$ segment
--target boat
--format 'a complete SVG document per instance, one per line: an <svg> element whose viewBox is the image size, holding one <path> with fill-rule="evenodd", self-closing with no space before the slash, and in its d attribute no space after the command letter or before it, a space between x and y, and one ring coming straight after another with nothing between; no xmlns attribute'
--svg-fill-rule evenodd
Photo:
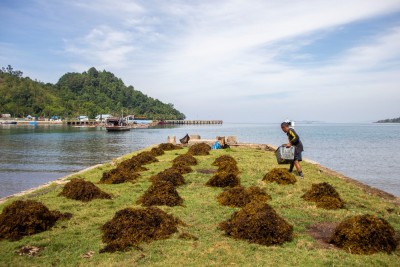
<svg viewBox="0 0 400 267"><path fill-rule="evenodd" d="M123 118L111 117L113 118L107 118L105 127L108 132L115 132L126 131L130 131L131 128L126 122Z"/></svg>
<svg viewBox="0 0 400 267"><path fill-rule="evenodd" d="M2 121L4 122L0 122L0 124L17 125L16 124L18 123L15 121Z"/></svg>
<svg viewBox="0 0 400 267"><path fill-rule="evenodd" d="M286 119L284 122L288 123L290 128L294 128L295 124L296 123L292 120Z"/></svg>

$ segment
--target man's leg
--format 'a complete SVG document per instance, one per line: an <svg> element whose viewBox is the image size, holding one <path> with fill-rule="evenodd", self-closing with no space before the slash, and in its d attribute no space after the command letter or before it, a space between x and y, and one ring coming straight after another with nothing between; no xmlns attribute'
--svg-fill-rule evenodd
<svg viewBox="0 0 400 267"><path fill-rule="evenodd" d="M293 160L290 164L289 172L292 172L294 167L294 162Z"/></svg>
<svg viewBox="0 0 400 267"><path fill-rule="evenodd" d="M295 166L297 171L299 175L299 176L303 177L302 169L300 165L298 160L294 160L294 166Z"/></svg>

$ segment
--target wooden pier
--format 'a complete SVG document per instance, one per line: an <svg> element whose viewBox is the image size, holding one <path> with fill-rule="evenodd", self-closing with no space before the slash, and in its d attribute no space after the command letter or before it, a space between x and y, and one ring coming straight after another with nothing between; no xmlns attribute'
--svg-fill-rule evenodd
<svg viewBox="0 0 400 267"><path fill-rule="evenodd" d="M167 124L180 125L197 124L223 124L223 121L221 120L163 120L165 121L161 121L160 124Z"/></svg>
<svg viewBox="0 0 400 267"><path fill-rule="evenodd" d="M164 121L159 121L158 124L163 125L163 124L170 125L219 125L223 124L223 120L162 120ZM82 121L78 120L67 120L63 122L68 125L77 126L92 126L100 124L100 123L95 120ZM157 124L156 120L154 124Z"/></svg>
<svg viewBox="0 0 400 267"><path fill-rule="evenodd" d="M83 126L88 125L93 126L98 124L100 123L95 120L89 120L85 121L81 120L83 121L77 120L68 120L63 122L67 124L68 125L72 125Z"/></svg>

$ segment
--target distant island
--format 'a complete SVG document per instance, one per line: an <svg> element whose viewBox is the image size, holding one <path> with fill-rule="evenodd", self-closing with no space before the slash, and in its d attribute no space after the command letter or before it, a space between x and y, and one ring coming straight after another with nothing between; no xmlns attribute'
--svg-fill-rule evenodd
<svg viewBox="0 0 400 267"><path fill-rule="evenodd" d="M55 116L65 118L73 118L82 115L88 116L90 118L95 118L97 114L111 114L118 116L131 114L143 118L157 120L180 120L185 119L185 115L176 109L172 103L164 103L159 100L148 96L137 90L132 86L126 86L121 79L117 77L112 73L104 70L100 72L93 67L82 73L67 73L62 76L56 84L44 83L27 77L23 77L22 71L15 70L9 65L0 69L0 114L10 114L15 117L23 118L27 116L38 117L50 117Z"/></svg>
<svg viewBox="0 0 400 267"><path fill-rule="evenodd" d="M387 119L383 120L379 120L375 123L400 123L400 117L399 118Z"/></svg>

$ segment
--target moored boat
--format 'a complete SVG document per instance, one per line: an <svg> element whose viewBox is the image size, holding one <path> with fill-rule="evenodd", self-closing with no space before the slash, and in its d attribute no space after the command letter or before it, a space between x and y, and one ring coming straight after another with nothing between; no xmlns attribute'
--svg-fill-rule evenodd
<svg viewBox="0 0 400 267"><path fill-rule="evenodd" d="M122 131L130 131L130 127L128 126L107 126L105 127L107 131L111 132Z"/></svg>
<svg viewBox="0 0 400 267"><path fill-rule="evenodd" d="M106 123L105 127L108 132L115 132L126 131L130 131L131 127L127 124L123 118L119 118L113 117L112 118L108 118L106 121Z"/></svg>

